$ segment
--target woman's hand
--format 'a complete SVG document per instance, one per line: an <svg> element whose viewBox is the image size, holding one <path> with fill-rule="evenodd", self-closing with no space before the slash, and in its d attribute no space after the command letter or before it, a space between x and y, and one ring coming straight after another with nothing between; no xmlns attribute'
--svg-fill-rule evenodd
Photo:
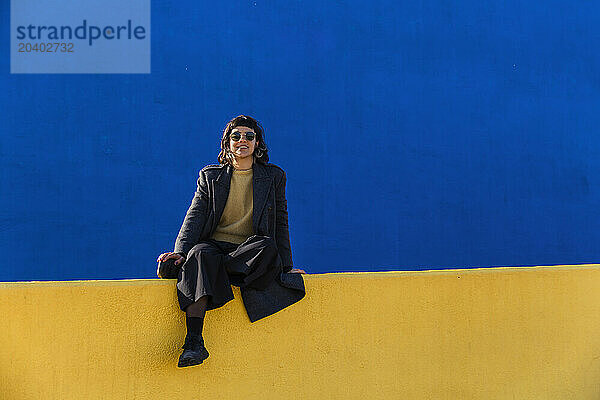
<svg viewBox="0 0 600 400"><path fill-rule="evenodd" d="M157 259L158 264L157 271L157 277L165 279L173 279L177 278L180 266L186 259L179 254L171 252L167 252L160 255ZM167 262L170 260L176 260L173 262Z"/></svg>
<svg viewBox="0 0 600 400"><path fill-rule="evenodd" d="M306 272L304 270L296 268L292 268L289 272L290 273L297 273L306 274Z"/></svg>
<svg viewBox="0 0 600 400"><path fill-rule="evenodd" d="M157 258L157 262L162 262L166 261L170 259L175 259L174 265L179 265L185 261L184 257L177 253L171 252L165 252L167 253L163 253Z"/></svg>

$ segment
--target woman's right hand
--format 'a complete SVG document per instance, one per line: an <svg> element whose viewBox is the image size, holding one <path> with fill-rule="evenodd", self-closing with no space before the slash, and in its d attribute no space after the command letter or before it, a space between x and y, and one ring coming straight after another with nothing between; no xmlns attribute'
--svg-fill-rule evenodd
<svg viewBox="0 0 600 400"><path fill-rule="evenodd" d="M163 253L157 258L157 262L162 262L166 261L170 259L175 259L174 265L179 265L185 261L184 257L177 253L171 252L166 252L164 253Z"/></svg>

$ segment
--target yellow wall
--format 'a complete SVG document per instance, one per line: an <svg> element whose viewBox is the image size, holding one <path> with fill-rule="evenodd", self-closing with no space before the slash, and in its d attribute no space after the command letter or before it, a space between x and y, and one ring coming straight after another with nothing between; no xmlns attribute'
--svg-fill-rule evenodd
<svg viewBox="0 0 600 400"><path fill-rule="evenodd" d="M176 363L184 335L184 318L177 305L173 281L148 280L0 283L0 399L120 399L545 399L600 399L600 267L592 265L547 267L411 272L323 274L306 276L307 297L298 304L250 325L236 290L236 300L217 310L207 312L204 337L211 356L199 367L176 369Z"/></svg>

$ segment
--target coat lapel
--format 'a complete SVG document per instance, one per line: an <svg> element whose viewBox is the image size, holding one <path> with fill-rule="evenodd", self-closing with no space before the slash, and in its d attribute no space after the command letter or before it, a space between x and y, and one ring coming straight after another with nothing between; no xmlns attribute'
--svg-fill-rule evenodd
<svg viewBox="0 0 600 400"><path fill-rule="evenodd" d="M253 227L254 233L258 232L258 226L272 186L273 178L269 175L266 167L259 163L253 163L253 170ZM213 185L212 208L214 216L213 226L210 232L214 231L220 220L228 198L233 167L230 165L226 165L214 181Z"/></svg>
<svg viewBox="0 0 600 400"><path fill-rule="evenodd" d="M262 213L268 198L273 178L269 175L266 167L259 163L254 163L253 166L253 228L255 233L258 232L258 227Z"/></svg>
<svg viewBox="0 0 600 400"><path fill-rule="evenodd" d="M214 216L215 216L213 223L214 226L212 230L213 232L219 222L225 207L228 198L230 186L231 177L233 169L232 165L226 165L222 170L218 177L214 180L213 189L213 204L212 204Z"/></svg>

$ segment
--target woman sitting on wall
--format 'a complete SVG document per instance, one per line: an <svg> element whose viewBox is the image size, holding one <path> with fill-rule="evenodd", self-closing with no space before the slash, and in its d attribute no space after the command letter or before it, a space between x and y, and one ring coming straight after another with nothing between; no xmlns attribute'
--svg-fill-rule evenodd
<svg viewBox="0 0 600 400"><path fill-rule="evenodd" d="M195 194L176 239L174 251L161 254L158 258L158 276L164 278L177 278L177 292L180 309L185 311L187 332L178 366L183 367L201 364L209 355L204 345L202 334L205 311L220 307L234 298L231 285L240 286L243 301L251 322L272 314L300 300L305 294L302 276L303 270L293 268L288 225L287 201L285 196L286 176L281 168L268 162L268 152L261 123L248 116L241 115L232 119L225 127L221 142L221 150L218 157L219 165L208 165L200 171Z"/></svg>

